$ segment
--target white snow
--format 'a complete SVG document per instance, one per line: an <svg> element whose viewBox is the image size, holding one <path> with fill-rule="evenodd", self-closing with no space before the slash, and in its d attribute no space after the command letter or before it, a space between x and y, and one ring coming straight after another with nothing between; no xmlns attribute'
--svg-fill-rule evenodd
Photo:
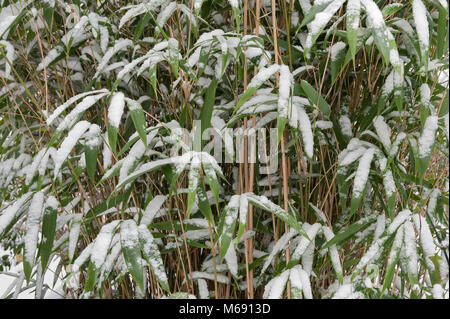
<svg viewBox="0 0 450 319"><path fill-rule="evenodd" d="M335 0L330 3L323 11L316 14L314 19L309 25L309 32L306 41L305 48L311 48L312 44L312 38L316 36L320 31L322 29L323 29L345 1L346 0Z"/></svg>
<svg viewBox="0 0 450 319"><path fill-rule="evenodd" d="M370 166L375 153L375 149L369 148L364 154L361 158L357 169L354 181L353 190L353 197L357 198L361 196L367 182L370 170Z"/></svg>
<svg viewBox="0 0 450 319"><path fill-rule="evenodd" d="M344 135L348 137L353 137L352 126L351 122L348 116L344 115L343 115L339 117L339 122L341 130Z"/></svg>
<svg viewBox="0 0 450 319"><path fill-rule="evenodd" d="M37 192L33 197L30 206L26 223L25 230L25 235L24 239L25 247L24 260L28 262L32 266L34 265L35 253L36 253L39 230L40 223L43 210L44 196L44 192Z"/></svg>
<svg viewBox="0 0 450 319"><path fill-rule="evenodd" d="M274 74L280 70L280 65L276 64L273 65L266 68L260 69L258 73L253 77L249 84L247 88L257 88L263 84L266 81Z"/></svg>
<svg viewBox="0 0 450 319"><path fill-rule="evenodd" d="M425 158L430 156L434 144L435 138L435 134L438 127L438 116L432 115L427 117L424 127L423 131L418 141L418 154L420 158Z"/></svg>
<svg viewBox="0 0 450 319"><path fill-rule="evenodd" d="M330 53L331 61L336 61L338 57L339 54L345 49L346 45L344 42L340 41L338 41L329 48Z"/></svg>
<svg viewBox="0 0 450 319"><path fill-rule="evenodd" d="M422 248L425 261L428 268L434 271L435 267L434 264L430 258L431 257L435 256L436 252L436 247L433 240L433 237L430 230L425 218L418 214L416 214L413 216L415 227L418 231L419 235L420 244Z"/></svg>
<svg viewBox="0 0 450 319"><path fill-rule="evenodd" d="M54 160L55 162L54 176L57 177L60 169L62 165L80 138L91 125L92 124L86 121L80 121L71 129L67 137L65 138L57 152Z"/></svg>
<svg viewBox="0 0 450 319"><path fill-rule="evenodd" d="M201 278L197 280L198 287L199 291L199 295L200 299L208 299L209 297L209 291L208 289L206 280L205 280Z"/></svg>
<svg viewBox="0 0 450 319"><path fill-rule="evenodd" d="M110 244L113 236L113 232L120 221L116 220L104 225L103 225L101 229L94 242L94 245L91 252L91 260L98 270L102 265L105 261Z"/></svg>
<svg viewBox="0 0 450 319"><path fill-rule="evenodd" d="M373 120L373 124L375 128L376 132L380 139L380 140L384 147L386 151L389 151L391 147L391 142L390 138L391 134L391 129L386 123L383 117L381 116L376 116Z"/></svg>
<svg viewBox="0 0 450 319"><path fill-rule="evenodd" d="M287 118L289 106L289 99L291 91L291 87L293 83L293 77L287 65L281 65L280 69L279 88L278 110L280 117Z"/></svg>
<svg viewBox="0 0 450 319"><path fill-rule="evenodd" d="M111 59L116 53L125 49L130 46L133 46L133 42L129 39L119 39L115 44L113 47L109 48L98 65L97 70L94 76L94 78L98 77L104 70Z"/></svg>
<svg viewBox="0 0 450 319"><path fill-rule="evenodd" d="M27 193L23 195L18 199L10 206L4 210L0 216L0 234L2 234L12 221L18 212L19 210L25 202L30 197L31 193Z"/></svg>
<svg viewBox="0 0 450 319"><path fill-rule="evenodd" d="M265 297L263 298L268 299L281 299L283 295L288 278L289 278L290 270L285 270L278 276L272 279L270 283L267 284L266 289L264 293ZM267 287L268 288L269 288L267 292L266 294Z"/></svg>
<svg viewBox="0 0 450 319"><path fill-rule="evenodd" d="M405 250L405 254L407 261L407 269L410 274L417 277L418 271L418 260L416 244L416 238L414 228L412 223L408 219L404 224L404 246L401 248Z"/></svg>
<svg viewBox="0 0 450 319"><path fill-rule="evenodd" d="M71 224L69 230L69 237L68 252L68 256L70 260L72 259L75 253L76 247L77 247L78 239L80 232L82 215L80 214L74 214L74 216L71 221Z"/></svg>
<svg viewBox="0 0 450 319"><path fill-rule="evenodd" d="M408 209L404 209L406 210L403 210L396 216L388 227L387 232L388 234L392 234L397 230L399 226L405 222L411 215L411 211Z"/></svg>
<svg viewBox="0 0 450 319"><path fill-rule="evenodd" d="M291 258L294 260L298 260L304 253L307 248L311 242L314 237L315 239L315 237L321 228L322 227L319 223L315 223L305 230L307 235L309 239L303 236L302 237L299 244L298 245L292 254Z"/></svg>
<svg viewBox="0 0 450 319"><path fill-rule="evenodd" d="M112 97L110 105L108 109L108 120L110 125L116 128L118 128L120 124L120 121L124 111L125 101L125 97L123 93L121 92L117 92Z"/></svg>
<svg viewBox="0 0 450 319"><path fill-rule="evenodd" d="M361 0L361 4L363 5L368 16L368 20L371 26L375 29L379 29L384 27L385 25L384 19L382 13L379 8L377 4L374 1L370 0Z"/></svg>
<svg viewBox="0 0 450 319"><path fill-rule="evenodd" d="M295 101L292 105L292 111L289 115L289 123L292 127L301 129L302 138L306 155L311 159L313 157L314 149L314 138L309 117L302 105L301 105Z"/></svg>
<svg viewBox="0 0 450 319"><path fill-rule="evenodd" d="M427 10L425 6L421 0L413 0L412 6L413 12L414 21L421 48L421 50L427 52L429 45L429 29L427 17ZM428 56L421 58L427 59Z"/></svg>

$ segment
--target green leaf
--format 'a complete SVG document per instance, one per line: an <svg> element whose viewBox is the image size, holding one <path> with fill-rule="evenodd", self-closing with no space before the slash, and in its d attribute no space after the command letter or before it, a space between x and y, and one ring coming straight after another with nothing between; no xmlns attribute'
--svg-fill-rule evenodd
<svg viewBox="0 0 450 319"><path fill-rule="evenodd" d="M136 102L137 103L132 105L134 105L132 109L130 109L130 115L132 119L135 128L139 136L143 142L146 147L147 147L147 137L145 127L146 124L145 117L143 110L140 104Z"/></svg>
<svg viewBox="0 0 450 319"><path fill-rule="evenodd" d="M116 151L116 146L118 130L117 128L108 123L107 133L108 133L109 144L113 153L117 152Z"/></svg>
<svg viewBox="0 0 450 319"><path fill-rule="evenodd" d="M137 170L128 176L127 178L117 185L115 191L117 191L123 187L127 184L133 181L142 175L150 172L160 168L161 167L165 165L171 164L172 162L171 158L167 158L169 159L163 159L157 160L144 164Z"/></svg>
<svg viewBox="0 0 450 319"><path fill-rule="evenodd" d="M42 237L40 245L40 251L41 263L43 271L45 271L50 255L52 251L56 230L57 211L58 210L50 206L47 206L44 211L42 227Z"/></svg>
<svg viewBox="0 0 450 319"><path fill-rule="evenodd" d="M258 196L252 193L246 193L247 198L249 202L255 206L272 213L298 232L299 234L303 234L304 232L301 226L294 217L286 212L286 211L263 196Z"/></svg>
<svg viewBox="0 0 450 319"><path fill-rule="evenodd" d="M144 282L144 271L143 266L141 262L141 253L138 235L138 228L136 224L133 220L127 220L122 223L120 229L120 238L123 256L128 270L140 289L141 293L145 293Z"/></svg>
<svg viewBox="0 0 450 319"><path fill-rule="evenodd" d="M221 261L227 252L230 245L235 230L236 222L238 214L238 206L227 206L223 212L224 215L222 233L221 231L220 252Z"/></svg>
<svg viewBox="0 0 450 319"><path fill-rule="evenodd" d="M347 227L342 231L337 234L322 247L321 246L321 250L328 248L335 244L337 245L344 241L348 238L352 236L362 229L366 227L372 223L376 220L376 216L369 216L371 217L364 218L358 221Z"/></svg>
<svg viewBox="0 0 450 319"><path fill-rule="evenodd" d="M214 219L212 213L211 207L204 188L203 189L203 185L200 185L199 189L198 198L198 206L200 211L208 220L211 224L214 224Z"/></svg>
<svg viewBox="0 0 450 319"><path fill-rule="evenodd" d="M401 226L400 229L397 229L393 245L391 249L385 276L384 278L384 282L383 286L381 290L382 295L384 291L390 287L394 276L396 266L398 262L402 245L403 239L403 230Z"/></svg>
<svg viewBox="0 0 450 319"><path fill-rule="evenodd" d="M329 104L324 100L322 96L319 96L317 91L307 82L305 80L301 80L301 86L304 91L305 92L307 97L313 105L318 105L319 110L327 116L329 116L331 111L330 108Z"/></svg>
<svg viewBox="0 0 450 319"><path fill-rule="evenodd" d="M97 280L97 279L99 272L94 265L92 261L90 261L89 264L87 273L86 278L85 285L85 289L83 289L87 292L91 291L94 289L95 283Z"/></svg>
<svg viewBox="0 0 450 319"><path fill-rule="evenodd" d="M300 23L299 29L303 27L314 20L316 15L317 14L324 11L333 1L334 0L329 0L329 1L322 3L321 4L312 6L308 12L303 19L301 25Z"/></svg>
<svg viewBox="0 0 450 319"><path fill-rule="evenodd" d="M387 17L387 16L395 14L395 13L400 10L405 6L401 3L392 3L383 7L382 12L383 17Z"/></svg>
<svg viewBox="0 0 450 319"><path fill-rule="evenodd" d="M141 246L142 252L145 259L149 264L152 271L162 288L168 292L170 292L168 281L161 255L157 245L151 233L145 225L138 226L139 242Z"/></svg>
<svg viewBox="0 0 450 319"><path fill-rule="evenodd" d="M189 181L188 190L188 200L187 211L186 213L188 217L194 203L195 203L195 199L197 195L197 191L200 179L200 169L198 168L193 168L191 167L188 174Z"/></svg>
<svg viewBox="0 0 450 319"><path fill-rule="evenodd" d="M238 101L238 102L233 112L233 113L237 112L242 105L251 97L252 97L257 90L259 88L255 87L250 87L246 89Z"/></svg>
<svg viewBox="0 0 450 319"><path fill-rule="evenodd" d="M201 132L203 136L203 132L211 126L211 119L215 101L216 90L218 82L216 78L212 78L211 82L206 91L204 102L200 112L201 126ZM205 142L202 138L202 148Z"/></svg>
<svg viewBox="0 0 450 319"><path fill-rule="evenodd" d="M97 158L99 150L99 146L91 147L90 147L86 145L84 147L86 166L86 171L90 179L94 182L95 182L95 174L97 166Z"/></svg>

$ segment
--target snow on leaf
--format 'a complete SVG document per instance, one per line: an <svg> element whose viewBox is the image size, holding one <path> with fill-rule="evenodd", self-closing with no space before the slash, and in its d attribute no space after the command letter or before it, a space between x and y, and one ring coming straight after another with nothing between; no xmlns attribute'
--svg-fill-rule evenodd
<svg viewBox="0 0 450 319"><path fill-rule="evenodd" d="M167 198L167 196L163 195L157 195L149 202L147 206L142 215L142 217L140 221L140 225L145 225L147 226L151 224L153 220L157 215L162 205L163 205Z"/></svg>
<svg viewBox="0 0 450 319"><path fill-rule="evenodd" d="M380 139L380 140L384 147L386 151L390 150L391 146L391 142L390 138L391 134L391 130L389 126L387 124L382 116L376 116L373 120L373 124L375 128L376 132Z"/></svg>
<svg viewBox="0 0 450 319"><path fill-rule="evenodd" d="M31 270L35 263L35 256L37 248L37 244L42 213L43 213L44 193L41 191L36 193L33 197L31 201L27 219L25 227L24 248L24 270L27 280L30 280Z"/></svg>
<svg viewBox="0 0 450 319"><path fill-rule="evenodd" d="M279 89L278 108L278 112L280 117L287 118L288 114L289 104L289 100L291 91L291 87L293 83L293 77L287 65L281 65L280 70Z"/></svg>
<svg viewBox="0 0 450 319"><path fill-rule="evenodd" d="M69 230L69 235L68 254L69 260L72 260L75 253L76 247L77 247L78 239L80 232L82 215L80 214L74 214L76 215L72 218Z"/></svg>
<svg viewBox="0 0 450 319"><path fill-rule="evenodd" d="M90 258L97 270L100 270L102 266L105 261L110 244L114 234L114 231L119 223L120 222L116 220L104 225L103 225L101 229L94 242L94 245L92 249Z"/></svg>
<svg viewBox="0 0 450 319"><path fill-rule="evenodd" d="M421 50L422 60L425 65L428 64L429 37L429 27L427 17L427 10L425 6L421 0L413 0L412 4L413 16Z"/></svg>
<svg viewBox="0 0 450 319"><path fill-rule="evenodd" d="M418 230L419 236L420 245L422 249L423 253L423 257L425 261L425 264L431 273L435 271L435 266L430 258L435 256L436 252L436 247L434 243L432 234L428 225L425 218L416 213L413 217L415 228Z"/></svg>
<svg viewBox="0 0 450 319"><path fill-rule="evenodd" d="M55 161L54 176L57 177L60 169L64 162L67 158L73 148L81 137L88 129L91 125L91 123L84 121L80 121L71 129L67 136L62 143L56 154L54 161Z"/></svg>
<svg viewBox="0 0 450 319"><path fill-rule="evenodd" d="M141 251L139 246L138 229L136 223L132 220L126 220L121 223L120 232L120 239L122 251L126 266L128 270L136 282L138 286L141 291L141 293L145 293L144 284L144 273L143 266L141 262Z"/></svg>
<svg viewBox="0 0 450 319"><path fill-rule="evenodd" d="M389 234L393 234L396 230L397 232L398 227L404 223L411 215L411 211L407 209L403 210L393 219L393 220L389 226L388 225L387 232Z"/></svg>
<svg viewBox="0 0 450 319"><path fill-rule="evenodd" d="M304 253L311 242L314 237L315 239L315 237L320 230L322 226L318 223L316 223L305 229L308 238L307 238L303 236L300 241L298 245L292 254L291 259L294 260L299 260L300 258Z"/></svg>
<svg viewBox="0 0 450 319"><path fill-rule="evenodd" d="M416 244L416 240L415 231L412 223L408 220L406 220L403 227L404 233L404 244L401 249L404 250L404 255L406 259L407 270L409 279L412 283L416 283L418 279L417 280L418 270L418 260Z"/></svg>
<svg viewBox="0 0 450 319"><path fill-rule="evenodd" d="M314 138L309 117L301 104L293 102L292 106L292 110L289 115L289 123L292 127L300 129L306 155L311 159L313 157L314 147Z"/></svg>
<svg viewBox="0 0 450 319"><path fill-rule="evenodd" d="M343 277L343 271L341 263L340 258L336 245L333 245L328 248L330 256L331 261L334 269L341 283L342 283ZM330 228L326 226L322 226L322 227L326 240L329 241L334 237L334 233L333 232Z"/></svg>
<svg viewBox="0 0 450 319"><path fill-rule="evenodd" d="M435 138L435 134L438 127L438 117L433 115L427 117L424 127L423 131L418 141L418 154L420 158L426 158L430 156L434 144Z"/></svg>
<svg viewBox="0 0 450 319"><path fill-rule="evenodd" d="M167 277L161 255L157 245L151 233L148 229L146 225L140 225L138 228L139 237L139 241L141 246L142 252L144 257L149 264L151 268L153 273L158 281L161 285L166 291L170 291Z"/></svg>
<svg viewBox="0 0 450 319"><path fill-rule="evenodd" d="M297 233L294 228L290 228L289 232L286 233L281 236L275 244L272 249L272 250L269 255L266 259L260 274L263 274L268 267L269 267L272 262L273 259L277 253L284 249L289 242L289 240L293 238Z"/></svg>
<svg viewBox="0 0 450 319"><path fill-rule="evenodd" d="M274 278L266 285L263 298L266 299L281 299L287 282L289 278L290 270L286 270L281 273L281 274Z"/></svg>
<svg viewBox="0 0 450 319"><path fill-rule="evenodd" d="M112 97L110 105L108 109L108 118L109 124L116 128L118 128L122 116L124 111L125 101L125 97L123 93L121 92L117 92Z"/></svg>
<svg viewBox="0 0 450 319"><path fill-rule="evenodd" d="M375 153L375 149L371 148L364 152L364 154L361 158L357 169L354 181L353 189L353 193L352 198L360 198L365 187L367 182L370 170L370 166Z"/></svg>

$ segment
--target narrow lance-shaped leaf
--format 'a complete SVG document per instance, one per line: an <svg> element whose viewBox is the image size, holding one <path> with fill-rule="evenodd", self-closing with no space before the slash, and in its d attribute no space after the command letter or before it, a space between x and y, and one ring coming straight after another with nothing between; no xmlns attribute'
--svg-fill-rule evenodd
<svg viewBox="0 0 450 319"><path fill-rule="evenodd" d="M368 16L367 19L368 25L371 29L375 44L382 54L383 59L386 63L391 62L396 69L398 73L402 73L402 71L397 63L398 59L393 60L392 55L398 56L397 46L396 45L395 40L386 25L381 11L376 3L372 0L361 0L361 4L363 5Z"/></svg>
<svg viewBox="0 0 450 319"><path fill-rule="evenodd" d="M421 0L413 0L412 7L414 22L418 36L421 54L422 65L424 65L426 71L428 68L428 62L429 56L428 58L429 44L429 26L427 18L427 10L424 4Z"/></svg>
<svg viewBox="0 0 450 319"><path fill-rule="evenodd" d="M249 202L255 206L272 213L282 220L289 226L293 228L301 234L305 233L304 232L301 227L301 226L292 215L290 215L284 210L280 207L272 202L265 196L258 196L252 193L246 193L247 198Z"/></svg>
<svg viewBox="0 0 450 319"><path fill-rule="evenodd" d="M118 128L124 111L125 101L125 97L122 92L118 92L113 95L110 105L108 109L108 132L109 144L114 154L116 150L117 135L118 133Z"/></svg>
<svg viewBox="0 0 450 319"><path fill-rule="evenodd" d="M96 124L91 124L88 131L87 130L85 138L86 140L84 150L85 154L86 166L86 170L89 177L93 182L95 179L95 175L97 164L97 157L99 152L99 148L102 142L101 137L101 128Z"/></svg>
<svg viewBox="0 0 450 319"><path fill-rule="evenodd" d="M146 225L141 225L138 227L139 239L144 259L149 263L153 273L161 286L165 291L170 292L168 281L161 255L157 245L151 233L148 229Z"/></svg>
<svg viewBox="0 0 450 319"><path fill-rule="evenodd" d="M146 124L144 112L140 103L134 100L126 98L126 100L134 126L139 136L146 147L147 147L147 135L145 130Z"/></svg>
<svg viewBox="0 0 450 319"><path fill-rule="evenodd" d="M319 96L318 92L307 82L303 80L301 82L301 86L305 93L308 98L313 105L317 105L319 109L324 115L329 116L331 111L330 112L330 107L328 103L324 100L322 96Z"/></svg>
<svg viewBox="0 0 450 319"><path fill-rule="evenodd" d="M88 121L80 121L71 129L68 135L64 140L58 150L54 159L55 164L54 173L55 178L57 177L60 169L70 153L73 148L84 133L91 125Z"/></svg>
<svg viewBox="0 0 450 319"><path fill-rule="evenodd" d="M297 265L292 268L291 269L289 278L291 286L291 295L292 299L302 299L303 294L302 293L303 288L299 270L301 269L301 265Z"/></svg>
<svg viewBox="0 0 450 319"><path fill-rule="evenodd" d="M69 235L68 254L69 260L72 260L74 256L77 245L80 232L82 216L81 214L75 214L71 221L69 231Z"/></svg>
<svg viewBox="0 0 450 319"><path fill-rule="evenodd" d="M292 254L291 258L290 265L297 263L298 261L303 255L307 249L310 244L310 243L314 242L314 239L318 233L321 229L322 226L318 223L314 223L316 224L310 225L307 224L304 226L306 231L307 237L303 236L300 241L296 248Z"/></svg>
<svg viewBox="0 0 450 319"><path fill-rule="evenodd" d="M396 266L398 262L399 257L401 248L403 243L403 238L404 234L403 227L400 227L397 231L395 235L394 241L390 251L388 260L387 264L386 273L384 279L384 283L381 292L382 293L387 289L389 289L394 276Z"/></svg>
<svg viewBox="0 0 450 319"><path fill-rule="evenodd" d="M42 225L42 237L40 245L40 250L41 262L42 270L45 271L50 255L52 251L56 230L57 211L59 204L55 197L49 196L46 201L45 206Z"/></svg>
<svg viewBox="0 0 450 319"><path fill-rule="evenodd" d="M331 261L334 269L338 277L340 283L342 284L343 282L343 271L338 251L336 245L333 245L328 248ZM322 227L326 240L329 241L334 237L334 235L332 231L329 227L325 226Z"/></svg>
<svg viewBox="0 0 450 319"><path fill-rule="evenodd" d="M236 113L243 104L256 92L259 87L273 75L280 70L280 65L275 64L269 67L259 70L257 74L253 77L246 89L240 98L235 108L234 109L233 113Z"/></svg>
<svg viewBox="0 0 450 319"><path fill-rule="evenodd" d="M44 192L37 192L32 198L25 227L24 250L24 259L23 261L24 271L27 282L29 282L31 276L31 272L33 267L35 263L35 256L37 247L37 243L43 208L44 200Z"/></svg>
<svg viewBox="0 0 450 319"><path fill-rule="evenodd" d="M1 215L0 216L0 236L2 237L8 230L8 229L20 210L24 204L29 198L31 195L31 193L27 193L18 198L14 203L4 210L3 210Z"/></svg>
<svg viewBox="0 0 450 319"><path fill-rule="evenodd" d="M369 217L363 218L347 227L342 230L338 233L321 248L322 250L330 247L335 244L339 245L342 242L348 238L352 236L358 232L362 229L373 223L376 219L375 215Z"/></svg>
<svg viewBox="0 0 450 319"><path fill-rule="evenodd" d="M419 171L419 177L422 177L425 173L427 169L430 160L434 145L435 141L435 137L438 126L438 116L432 115L427 118L424 126L423 131L418 141L418 149Z"/></svg>
<svg viewBox="0 0 450 319"><path fill-rule="evenodd" d="M188 189L188 196L187 215L189 218L189 214L195 201L195 199L197 195L197 190L200 180L200 172L201 162L199 156L195 155L192 158L191 162L191 166L188 175L189 182Z"/></svg>
<svg viewBox="0 0 450 319"><path fill-rule="evenodd" d="M168 41L168 50L169 60L172 67L173 73L176 79L178 76L179 60L178 41L174 38L170 38Z"/></svg>
<svg viewBox="0 0 450 319"><path fill-rule="evenodd" d="M350 50L352 59L353 61L356 54L356 50L358 31L359 27L360 11L360 0L349 0L347 3L346 29L347 41L349 45Z"/></svg>
<svg viewBox="0 0 450 319"><path fill-rule="evenodd" d="M142 263L141 252L139 243L138 232L138 228L136 224L133 220L126 220L121 223L120 232L120 238L122 249L123 256L128 270L137 284L137 285L143 294L145 292L144 283L144 272Z"/></svg>
<svg viewBox="0 0 450 319"><path fill-rule="evenodd" d="M335 1L328 2L322 1L319 5L323 3L330 3L324 9L319 11L315 16L313 20L309 24L309 31L307 36L305 45L304 50L305 55L309 58L309 52L324 28L335 14L340 8L345 1L346 0L333 0ZM310 12L314 10L314 5Z"/></svg>
<svg viewBox="0 0 450 319"><path fill-rule="evenodd" d="M289 106L293 103L290 101L291 89L293 82L293 77L287 65L281 65L280 70L279 88L278 109L278 117L277 121L278 133L278 142L279 142L284 131L286 120L289 114L290 107Z"/></svg>
<svg viewBox="0 0 450 319"><path fill-rule="evenodd" d="M407 270L409 281L413 284L418 283L418 258L416 244L416 237L414 228L412 223L408 219L404 224L403 228L404 232L404 244L401 250L404 250L404 254L406 259Z"/></svg>
<svg viewBox="0 0 450 319"><path fill-rule="evenodd" d="M281 299L283 295L287 282L289 278L290 271L289 269L284 271L281 274L274 278L266 285L263 298L266 299Z"/></svg>
<svg viewBox="0 0 450 319"><path fill-rule="evenodd" d="M220 254L221 259L223 259L228 250L234 233L238 213L239 205L239 201L240 195L233 195L230 200L228 204L225 208L223 213L225 217L224 216L222 227L221 227Z"/></svg>
<svg viewBox="0 0 450 319"><path fill-rule="evenodd" d="M353 214L358 208L361 202L363 195L367 182L369 176L370 168L371 163L375 153L375 149L369 148L364 154L361 158L357 169L354 181L352 197L351 202L351 214Z"/></svg>
<svg viewBox="0 0 450 319"><path fill-rule="evenodd" d="M245 194L240 196L239 201L239 223L238 230L236 238L236 245L238 244L245 230L246 225L249 206L247 196L246 198Z"/></svg>

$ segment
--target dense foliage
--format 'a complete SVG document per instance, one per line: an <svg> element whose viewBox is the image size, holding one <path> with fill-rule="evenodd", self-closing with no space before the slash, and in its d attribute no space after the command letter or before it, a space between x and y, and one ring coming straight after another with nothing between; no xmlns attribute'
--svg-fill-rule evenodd
<svg viewBox="0 0 450 319"><path fill-rule="evenodd" d="M57 261L56 275L64 282L66 298L449 298L449 201L448 1L298 0L182 0L72 0L2 0L0 4L0 244L14 255L0 264L2 273L22 255L24 265L2 298L17 297L21 290L32 287L38 299L54 288L42 281L50 263Z"/></svg>

